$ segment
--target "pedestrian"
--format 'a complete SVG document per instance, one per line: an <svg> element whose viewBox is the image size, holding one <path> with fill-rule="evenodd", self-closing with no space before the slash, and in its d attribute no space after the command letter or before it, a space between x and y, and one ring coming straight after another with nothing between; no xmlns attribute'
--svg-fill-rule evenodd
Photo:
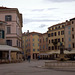
<svg viewBox="0 0 75 75"><path fill-rule="evenodd" d="M38 56L38 60L40 60L40 56Z"/></svg>
<svg viewBox="0 0 75 75"><path fill-rule="evenodd" d="M30 62L31 56L29 54L28 59L29 63Z"/></svg>

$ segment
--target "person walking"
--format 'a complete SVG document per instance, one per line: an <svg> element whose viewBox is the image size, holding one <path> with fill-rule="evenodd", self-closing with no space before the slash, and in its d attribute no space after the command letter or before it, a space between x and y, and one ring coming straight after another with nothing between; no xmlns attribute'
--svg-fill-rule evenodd
<svg viewBox="0 0 75 75"><path fill-rule="evenodd" d="M30 62L31 56L29 54L28 59L29 63Z"/></svg>

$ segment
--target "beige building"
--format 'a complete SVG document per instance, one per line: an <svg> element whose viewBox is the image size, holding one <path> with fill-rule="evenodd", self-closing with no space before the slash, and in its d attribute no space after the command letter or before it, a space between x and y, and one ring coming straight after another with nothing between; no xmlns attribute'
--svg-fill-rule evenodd
<svg viewBox="0 0 75 75"><path fill-rule="evenodd" d="M22 42L21 44L22 40L22 14L20 13L19 12L17 8L10 8L4 7L0 7L0 20L5 21L7 23L5 31L6 31L6 44L10 46L12 46L18 48L21 52L22 50ZM22 58L22 54L20 54L20 60ZM17 59L17 56L13 57L16 59ZM18 53L14 54L17 55L17 54Z"/></svg>
<svg viewBox="0 0 75 75"><path fill-rule="evenodd" d="M40 35L39 38L39 49L40 53L39 54L41 59L48 59L48 53L47 55L48 49L48 34L46 33L44 33Z"/></svg>
<svg viewBox="0 0 75 75"><path fill-rule="evenodd" d="M60 23L52 26L48 28L48 54L50 54L49 58L53 59L57 58L59 53L60 53L59 48L60 50L60 41L63 45L64 48L64 34L65 22L62 23ZM55 47L54 45L53 42L54 43L56 43Z"/></svg>
<svg viewBox="0 0 75 75"><path fill-rule="evenodd" d="M0 21L0 63L5 63L11 61L9 62L14 61L16 61L16 53L19 53L21 51L17 48L6 45L6 27L7 23L3 21ZM17 54L17 60L19 58L19 54ZM13 58L13 59L12 60L12 58Z"/></svg>

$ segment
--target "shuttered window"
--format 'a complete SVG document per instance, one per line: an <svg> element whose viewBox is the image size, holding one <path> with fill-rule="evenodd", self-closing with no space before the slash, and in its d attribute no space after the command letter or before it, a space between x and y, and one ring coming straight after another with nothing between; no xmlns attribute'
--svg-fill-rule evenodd
<svg viewBox="0 0 75 75"><path fill-rule="evenodd" d="M0 29L0 38L2 38L2 31Z"/></svg>
<svg viewBox="0 0 75 75"><path fill-rule="evenodd" d="M12 16L10 15L6 15L5 17L5 21L12 21Z"/></svg>
<svg viewBox="0 0 75 75"><path fill-rule="evenodd" d="M4 34L4 30L0 30L0 38L3 38L3 40L5 35Z"/></svg>

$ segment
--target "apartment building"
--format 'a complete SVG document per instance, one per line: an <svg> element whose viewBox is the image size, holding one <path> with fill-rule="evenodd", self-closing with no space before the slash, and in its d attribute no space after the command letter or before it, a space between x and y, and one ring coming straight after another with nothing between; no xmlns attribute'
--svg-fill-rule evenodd
<svg viewBox="0 0 75 75"><path fill-rule="evenodd" d="M57 58L59 53L60 53L59 48L60 50L60 43L62 43L64 48L64 35L65 22L61 23L60 23L52 26L48 28L48 48L49 52L47 52L51 54L50 58L51 58L54 59L52 58ZM56 45L53 44L55 41Z"/></svg>
<svg viewBox="0 0 75 75"><path fill-rule="evenodd" d="M16 58L16 53L18 53L19 52L19 49L14 47L11 47L11 46L6 45L6 25L8 24L5 21L0 21L0 63L5 63L11 61L17 60L15 59ZM17 54L19 58L19 54ZM12 58L14 58L12 59ZM14 59L14 60L13 59Z"/></svg>
<svg viewBox="0 0 75 75"><path fill-rule="evenodd" d="M6 31L6 44L10 46L13 46L13 47L19 48L20 51L22 51L22 43L21 43L22 42L22 27L23 25L22 25L22 14L21 13L19 13L19 10L17 8L7 8L7 7L0 7L0 20L5 21L8 24L6 25L6 29L5 30ZM20 56L20 60L22 58L22 55ZM18 54L16 53L16 55ZM17 58L14 58L17 59ZM17 57L17 56L16 56Z"/></svg>
<svg viewBox="0 0 75 75"><path fill-rule="evenodd" d="M75 18L71 18L73 19L70 19L71 25L71 43L72 41L71 45L73 50L75 50Z"/></svg>
<svg viewBox="0 0 75 75"><path fill-rule="evenodd" d="M32 60L33 59L37 59L37 57L39 53L39 37L40 33L36 32L31 32L27 31L29 32L25 33L25 36L23 33L23 37L25 37L25 39L23 39L23 43L26 43L24 44L23 44L23 48L24 48L26 49L22 49L26 51L25 52L26 59L30 54ZM25 41L26 42L24 42L24 41ZM25 44L25 47L24 46Z"/></svg>
<svg viewBox="0 0 75 75"><path fill-rule="evenodd" d="M48 49L48 36L47 32L42 34L39 36L39 51L40 53L39 54L41 59L48 59L48 53L47 55Z"/></svg>

